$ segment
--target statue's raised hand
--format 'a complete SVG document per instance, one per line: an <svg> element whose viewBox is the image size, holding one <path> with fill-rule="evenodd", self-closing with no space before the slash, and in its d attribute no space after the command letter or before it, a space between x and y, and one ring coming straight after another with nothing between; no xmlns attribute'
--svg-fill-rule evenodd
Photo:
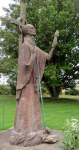
<svg viewBox="0 0 79 150"><path fill-rule="evenodd" d="M52 48L55 48L57 44L57 38L59 35L59 31L57 29L54 35L54 39L52 44Z"/></svg>
<svg viewBox="0 0 79 150"><path fill-rule="evenodd" d="M54 35L57 37L59 36L59 31L57 29Z"/></svg>

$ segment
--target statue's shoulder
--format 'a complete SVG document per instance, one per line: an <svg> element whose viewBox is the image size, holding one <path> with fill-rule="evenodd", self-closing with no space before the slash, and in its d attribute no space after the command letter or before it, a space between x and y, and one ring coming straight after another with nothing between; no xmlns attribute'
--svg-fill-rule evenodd
<svg viewBox="0 0 79 150"><path fill-rule="evenodd" d="M36 49L39 51L43 51L38 47L36 45Z"/></svg>
<svg viewBox="0 0 79 150"><path fill-rule="evenodd" d="M22 49L29 47L30 45L26 40L22 45Z"/></svg>
<svg viewBox="0 0 79 150"><path fill-rule="evenodd" d="M43 54L45 54L45 52L38 47L35 48Z"/></svg>
<svg viewBox="0 0 79 150"><path fill-rule="evenodd" d="M21 45L24 46L30 45L28 41L26 41Z"/></svg>

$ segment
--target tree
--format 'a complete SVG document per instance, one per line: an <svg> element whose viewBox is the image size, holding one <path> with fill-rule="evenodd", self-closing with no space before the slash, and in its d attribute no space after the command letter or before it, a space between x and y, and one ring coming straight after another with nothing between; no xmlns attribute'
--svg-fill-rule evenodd
<svg viewBox="0 0 79 150"><path fill-rule="evenodd" d="M48 47L52 46L51 45L52 34L53 36L56 29L58 29L60 33L58 44L50 62L50 63L47 64L46 67L43 78L47 86L52 97L58 97L60 91L60 87L70 87L74 86L75 80L77 78L79 78L78 76L79 74L79 66L77 65L79 61L79 51L77 48L73 48L79 45L79 39L78 41L79 34L78 29L79 31L79 25L78 21L79 17L78 10L79 2L78 0L74 2L75 1L61 0L54 1L54 0L53 1L49 1L49 6L47 3L46 7L42 7L42 8L40 11L40 26L39 24L40 35L39 39L43 41L44 41L42 47L40 48L44 49L46 46L46 52L48 52Z"/></svg>
<svg viewBox="0 0 79 150"><path fill-rule="evenodd" d="M60 88L73 87L75 83L75 79L79 79L79 64L78 66L79 58L79 48L78 50L79 42L79 15L78 11L79 5L79 0L38 0L25 0L26 2L26 18L27 22L34 25L37 31L36 42L37 46L39 47L46 52L49 52L51 48L52 43L54 36L55 31L58 29L60 34L56 48L50 61L46 63L46 67L44 73L43 80L45 83L50 93L51 97L57 97L59 96ZM3 26L4 24L5 28L0 28L0 35L2 39L3 37L3 41L0 42L0 45L5 53L11 57L6 57L2 58L1 60L4 64L0 65L0 72L8 73L12 75L16 74L17 66L16 66L18 59L18 34L15 26L10 24L10 19L11 17L15 18L15 19L19 17L20 7L19 3L20 1L18 0L18 3L16 4L9 5L10 9L4 8L5 12L6 10L6 15L5 17L1 17L2 25ZM9 65L10 63L10 67L8 67Z"/></svg>

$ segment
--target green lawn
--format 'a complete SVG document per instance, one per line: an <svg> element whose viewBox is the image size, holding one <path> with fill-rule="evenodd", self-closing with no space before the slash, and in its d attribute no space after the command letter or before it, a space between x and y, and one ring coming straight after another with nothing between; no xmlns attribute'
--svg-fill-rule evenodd
<svg viewBox="0 0 79 150"><path fill-rule="evenodd" d="M59 98L66 98L75 99L79 99L79 95L75 96L71 95L65 95L65 93L61 93L63 94L59 95ZM50 95L43 95L43 97L50 97Z"/></svg>
<svg viewBox="0 0 79 150"><path fill-rule="evenodd" d="M52 129L61 130L66 121L65 121L67 117L69 120L73 117L74 118L77 118L79 121L79 104L78 102L74 102L60 101L44 101L44 111L45 115L46 125L47 126Z"/></svg>
<svg viewBox="0 0 79 150"><path fill-rule="evenodd" d="M45 116L46 126L47 126L52 129L59 130L61 130L64 124L65 124L65 120L66 118L71 119L71 117L76 118L79 120L79 103L77 102L60 101L50 101L44 100L44 110ZM16 107L16 102L15 97L10 97L0 96L0 131L7 129L13 126L14 124L14 119ZM3 105L4 107L4 123L3 120ZM40 103L41 113L42 118L43 118L41 105Z"/></svg>
<svg viewBox="0 0 79 150"><path fill-rule="evenodd" d="M13 126L14 122L14 119L16 107L16 102L15 97L1 96L0 97L0 131L7 129ZM3 112L3 105L4 107L4 114ZM3 116L4 115L4 118Z"/></svg>
<svg viewBox="0 0 79 150"><path fill-rule="evenodd" d="M68 98L75 99L79 99L79 95L75 96L71 95L65 95L65 93L61 94L63 95L59 95L59 98Z"/></svg>

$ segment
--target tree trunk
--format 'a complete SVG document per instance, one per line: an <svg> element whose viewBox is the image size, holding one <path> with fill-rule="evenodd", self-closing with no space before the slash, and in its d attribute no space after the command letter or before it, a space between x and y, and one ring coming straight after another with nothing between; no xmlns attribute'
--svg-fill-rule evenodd
<svg viewBox="0 0 79 150"><path fill-rule="evenodd" d="M51 98L59 98L60 88L61 87L52 87L54 86L50 87L48 86L47 88L50 94Z"/></svg>
<svg viewBox="0 0 79 150"><path fill-rule="evenodd" d="M59 98L59 94L61 90L61 87L54 87L53 85L51 86L47 83L44 77L43 76L43 80L50 94L51 98Z"/></svg>

